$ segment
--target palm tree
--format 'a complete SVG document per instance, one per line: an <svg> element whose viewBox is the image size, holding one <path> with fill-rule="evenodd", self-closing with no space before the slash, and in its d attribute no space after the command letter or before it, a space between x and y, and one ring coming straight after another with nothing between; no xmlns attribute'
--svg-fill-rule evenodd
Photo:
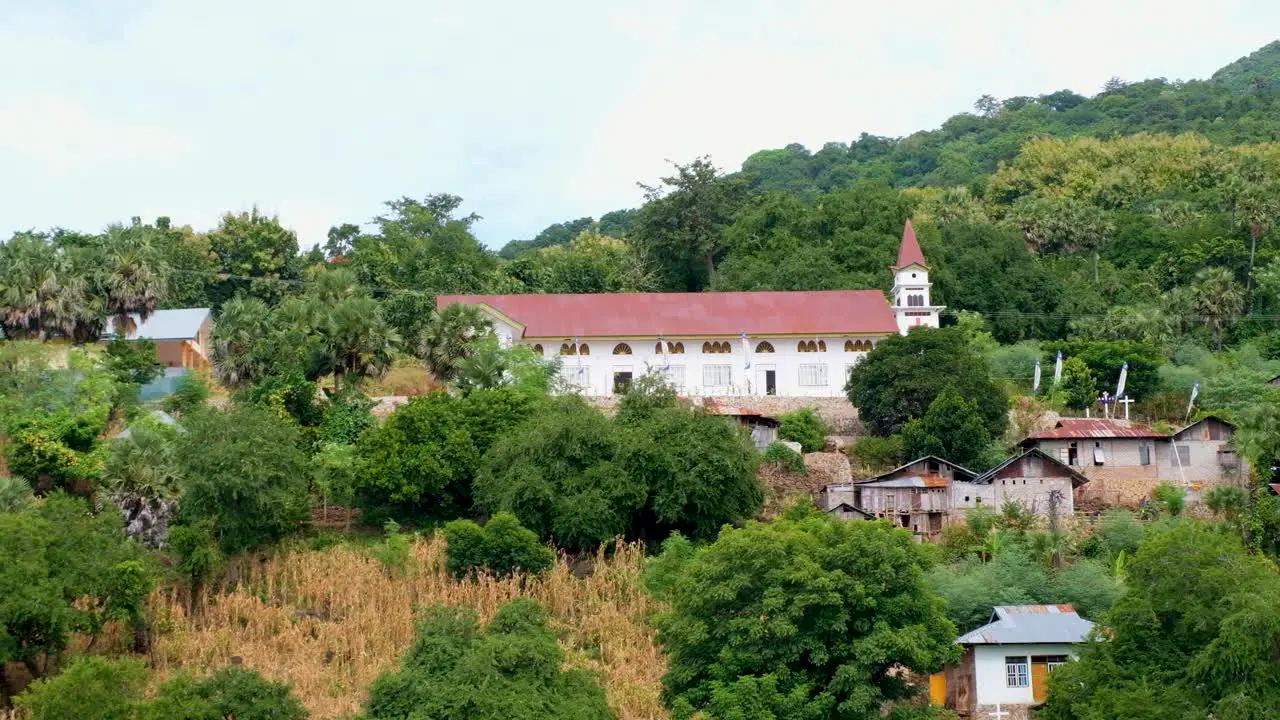
<svg viewBox="0 0 1280 720"><path fill-rule="evenodd" d="M108 229L104 242L106 253L106 269L101 283L107 311L112 315L117 333L130 334L136 329L135 316L143 322L152 314L167 295L167 271L151 246L146 236L117 226Z"/></svg>
<svg viewBox="0 0 1280 720"><path fill-rule="evenodd" d="M378 302L369 297L352 296L338 301L330 306L323 326L327 349L332 361L335 377L335 389L340 386L340 379L384 374L392 362L391 348L397 337L385 320Z"/></svg>
<svg viewBox="0 0 1280 720"><path fill-rule="evenodd" d="M459 360L470 355L473 343L480 337L492 332L492 323L477 307L456 303L434 313L425 327L418 354L435 377L442 382L451 382L457 374Z"/></svg>
<svg viewBox="0 0 1280 720"><path fill-rule="evenodd" d="M260 346L266 341L270 333L268 322L270 310L262 300L253 297L237 296L225 304L213 330L210 341L214 371L221 383L229 387L238 387L249 383L263 376L267 369L261 360Z"/></svg>
<svg viewBox="0 0 1280 720"><path fill-rule="evenodd" d="M1213 333L1218 350L1223 347L1223 334L1225 329L1243 310L1245 299L1245 292L1228 269L1217 267L1209 267L1199 271L1195 277L1192 288L1193 301L1196 313L1204 324Z"/></svg>

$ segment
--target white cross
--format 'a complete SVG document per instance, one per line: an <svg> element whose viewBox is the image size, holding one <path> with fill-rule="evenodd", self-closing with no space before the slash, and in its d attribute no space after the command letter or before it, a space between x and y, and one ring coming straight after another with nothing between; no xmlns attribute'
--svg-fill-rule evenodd
<svg viewBox="0 0 1280 720"><path fill-rule="evenodd" d="M999 720L1003 718L1007 717L1012 713L1005 711L1003 711L1000 704L996 704L996 708L993 712L989 713L989 717Z"/></svg>
<svg viewBox="0 0 1280 720"><path fill-rule="evenodd" d="M1135 401L1126 395L1121 399L1116 401L1116 402L1124 405L1125 413L1125 420L1128 421L1129 419L1129 405Z"/></svg>

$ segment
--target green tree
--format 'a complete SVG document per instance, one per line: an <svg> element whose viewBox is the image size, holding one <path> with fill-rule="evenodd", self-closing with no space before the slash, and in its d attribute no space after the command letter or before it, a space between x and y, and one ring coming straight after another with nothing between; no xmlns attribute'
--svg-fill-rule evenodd
<svg viewBox="0 0 1280 720"><path fill-rule="evenodd" d="M641 185L647 201L638 214L633 231L635 242L657 261L662 284L667 290L697 291L707 288L713 281L717 265L725 253L725 230L745 198L746 184L742 178L723 176L707 157L700 157L685 165L673 164L675 174L661 178L658 186Z"/></svg>
<svg viewBox="0 0 1280 720"><path fill-rule="evenodd" d="M455 378L460 362L471 354L478 340L492 332L492 323L478 307L462 303L455 303L433 313L422 333L418 353L434 376L442 382L450 382Z"/></svg>
<svg viewBox="0 0 1280 720"><path fill-rule="evenodd" d="M917 328L905 336L893 335L880 342L864 361L855 367L845 388L849 401L859 408L860 415L871 431L882 436L898 433L911 419L923 416L932 402L946 389L951 388L974 403L985 427L992 438L1002 435L1007 423L1007 399L1003 391L991 381L986 361L971 350L963 334L952 328L937 329Z"/></svg>
<svg viewBox="0 0 1280 720"><path fill-rule="evenodd" d="M138 707L147 679L147 671L144 661L135 659L110 660L99 656L85 655L76 658L64 672L56 676L38 680L28 687L17 699L17 706L29 712L31 720L136 720Z"/></svg>
<svg viewBox="0 0 1280 720"><path fill-rule="evenodd" d="M800 443L802 451L808 453L821 451L825 447L827 430L826 425L813 408L802 408L779 417L779 435L781 439Z"/></svg>
<svg viewBox="0 0 1280 720"><path fill-rule="evenodd" d="M357 444L357 454L361 467L356 489L358 501L364 508L401 511L437 519L452 519L471 507L472 483L479 469L481 459L494 444L536 412L539 403L533 397L509 388L475 391L464 397L455 397L441 391L414 398L396 410L383 424L364 433Z"/></svg>
<svg viewBox="0 0 1280 720"><path fill-rule="evenodd" d="M482 527L469 520L461 519L445 524L444 533L447 544L447 566L456 577L463 577L474 571L483 571L498 577L507 577L523 571L535 576L554 565L556 557L553 550L540 542L536 533L523 527L514 514L504 512L496 514Z"/></svg>
<svg viewBox="0 0 1280 720"><path fill-rule="evenodd" d="M1065 398L1066 406L1071 409L1079 411L1091 406L1097 401L1096 383L1092 371L1082 358L1073 357L1064 360L1061 382L1060 386Z"/></svg>
<svg viewBox="0 0 1280 720"><path fill-rule="evenodd" d="M286 684L269 681L252 671L232 666L219 671L208 677L198 680L185 675L180 675L162 685L155 699L142 705L136 720L221 720L233 718L237 720L306 720L308 713Z"/></svg>
<svg viewBox="0 0 1280 720"><path fill-rule="evenodd" d="M178 524L195 525L205 520L212 521L212 531L223 551L232 554L273 542L300 528L310 512L307 494L308 463L297 429L260 406L237 404L226 410L212 410L188 418L187 430L176 453L182 478Z"/></svg>
<svg viewBox="0 0 1280 720"><path fill-rule="evenodd" d="M296 234L282 226L278 218L262 215L255 206L251 211L238 214L227 213L221 219L217 228L208 234L210 249L219 262L219 271L228 277L211 287L211 297L219 306L242 292L272 304L284 295L285 280L296 279L298 244Z"/></svg>
<svg viewBox="0 0 1280 720"><path fill-rule="evenodd" d="M880 716L882 704L912 698L917 692L900 669L929 674L956 658L955 627L945 617L942 601L929 591L922 569L926 556L905 531L877 522L843 522L811 512L765 524L750 522L743 528L722 530L718 540L663 569L673 576L665 583L670 610L659 617L659 639L669 657L664 696L677 717L688 717L701 710L714 717L793 717L856 718Z"/></svg>
<svg viewBox="0 0 1280 720"><path fill-rule="evenodd" d="M563 670L564 655L547 623L547 611L531 599L519 598L503 604L485 629L479 628L474 611L438 606L429 607L418 627L414 644L403 658L400 669L380 676L371 689L366 711L369 720L612 720L616 717L606 702L605 694L593 676L582 669Z"/></svg>
<svg viewBox="0 0 1280 720"><path fill-rule="evenodd" d="M117 383L140 385L146 384L162 374L164 366L158 359L155 343L148 339L129 341L117 334L107 345L104 352L103 365Z"/></svg>
<svg viewBox="0 0 1280 720"><path fill-rule="evenodd" d="M906 457L913 458L934 455L966 467L978 467L982 464L992 439L974 403L965 399L953 388L948 388L935 398L923 417L909 421L903 428L902 433L904 453Z"/></svg>

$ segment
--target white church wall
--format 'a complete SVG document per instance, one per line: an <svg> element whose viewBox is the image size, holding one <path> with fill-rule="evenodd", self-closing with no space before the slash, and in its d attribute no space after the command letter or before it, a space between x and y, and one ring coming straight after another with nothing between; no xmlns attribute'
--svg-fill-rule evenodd
<svg viewBox="0 0 1280 720"><path fill-rule="evenodd" d="M579 343L589 348L589 355L560 355L561 345L572 345L572 340L526 340L524 345L541 346L544 357L561 359L563 376L567 382L581 386L584 394L601 397L613 395L614 373L631 372L633 379L668 366L668 377L683 394L691 396L766 396L766 371L773 370L776 395L783 397L837 397L843 395L848 371L867 356L865 351L845 352L845 341L878 342L882 337L844 337L826 336L807 338L749 337L751 367L746 366L747 355L740 336L715 339L668 337L665 343L683 343L684 353L657 353L655 338L580 338ZM825 342L826 352L800 352L800 342ZM703 353L703 343L728 343L729 353ZM769 342L775 352L754 352L761 342ZM613 354L620 343L628 346L631 354Z"/></svg>

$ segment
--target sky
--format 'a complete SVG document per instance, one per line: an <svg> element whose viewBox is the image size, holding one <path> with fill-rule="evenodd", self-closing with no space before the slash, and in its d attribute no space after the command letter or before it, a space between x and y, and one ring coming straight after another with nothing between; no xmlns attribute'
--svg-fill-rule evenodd
<svg viewBox="0 0 1280 720"><path fill-rule="evenodd" d="M722 168L736 169L752 152L798 142L813 148L867 133L897 136L936 126L983 96L1037 95L1063 88L1094 95L1109 77L1197 79L1277 38L1280 4L1272 0L1219 0L1192 13L1167 0L921 0L902 2L787 0L547 0L537 3L472 0L0 0L0 233L57 226L94 232L111 223L164 215L202 231L215 226L220 215L259 207L296 231L304 248L322 240L331 225L369 222L391 198L452 192L483 218L475 232L491 248L532 235L552 223L640 204L640 182L652 183L675 162L706 154Z"/></svg>

